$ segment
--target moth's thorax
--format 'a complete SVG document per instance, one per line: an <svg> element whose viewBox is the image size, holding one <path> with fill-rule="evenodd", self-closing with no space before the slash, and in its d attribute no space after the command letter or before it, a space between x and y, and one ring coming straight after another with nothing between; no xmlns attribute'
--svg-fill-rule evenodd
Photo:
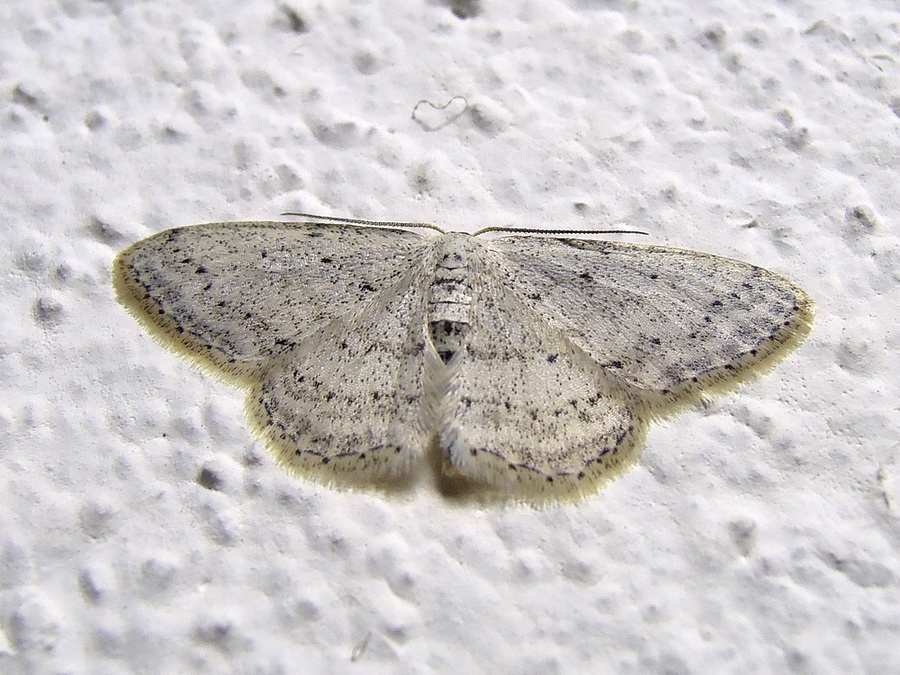
<svg viewBox="0 0 900 675"><path fill-rule="evenodd" d="M447 363L463 346L469 327L469 318L473 300L472 294L470 266L480 245L469 235L458 233L450 233L441 239L435 248L435 268L429 289L428 306L428 324L430 336L435 349L443 362Z"/></svg>

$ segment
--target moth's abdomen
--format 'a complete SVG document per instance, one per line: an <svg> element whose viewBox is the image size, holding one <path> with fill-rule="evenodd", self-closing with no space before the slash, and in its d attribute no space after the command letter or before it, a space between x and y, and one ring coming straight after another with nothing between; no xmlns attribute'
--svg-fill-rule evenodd
<svg viewBox="0 0 900 675"><path fill-rule="evenodd" d="M469 267L473 243L468 235L447 235L438 251L437 263L429 291L428 308L428 320L429 334L436 352L444 363L448 363L463 347L470 325L469 319L473 299Z"/></svg>

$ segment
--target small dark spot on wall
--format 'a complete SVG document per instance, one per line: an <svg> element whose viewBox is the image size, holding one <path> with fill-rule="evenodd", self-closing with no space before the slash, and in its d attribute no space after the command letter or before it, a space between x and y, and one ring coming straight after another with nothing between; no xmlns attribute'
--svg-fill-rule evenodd
<svg viewBox="0 0 900 675"><path fill-rule="evenodd" d="M115 245L120 243L124 238L121 233L117 231L114 227L97 217L92 217L88 228L89 234L96 240L107 245Z"/></svg>
<svg viewBox="0 0 900 675"><path fill-rule="evenodd" d="M861 232L870 233L876 231L877 220L872 210L868 206L859 205L847 209L845 213L845 224L847 228L855 232Z"/></svg>
<svg viewBox="0 0 900 675"><path fill-rule="evenodd" d="M216 491L220 490L224 481L218 473L212 469L205 466L199 473L196 480L198 484L206 489Z"/></svg>
<svg viewBox="0 0 900 675"><path fill-rule="evenodd" d="M441 0L441 4L450 8L453 15L460 19L467 19L475 17L481 14L482 8L480 0Z"/></svg>
<svg viewBox="0 0 900 675"><path fill-rule="evenodd" d="M11 96L13 102L29 108L37 108L39 103L38 96L28 91L23 84L19 83L12 89Z"/></svg>
<svg viewBox="0 0 900 675"><path fill-rule="evenodd" d="M33 314L37 322L45 328L52 328L57 326L63 321L65 312L62 304L54 299L46 297L40 297L34 304Z"/></svg>
<svg viewBox="0 0 900 675"><path fill-rule="evenodd" d="M296 33L304 33L308 31L308 25L301 15L292 7L284 3L280 8L285 24L290 31Z"/></svg>
<svg viewBox="0 0 900 675"><path fill-rule="evenodd" d="M700 41L704 47L718 50L723 47L726 39L726 29L722 24L717 22L707 27L702 34Z"/></svg>

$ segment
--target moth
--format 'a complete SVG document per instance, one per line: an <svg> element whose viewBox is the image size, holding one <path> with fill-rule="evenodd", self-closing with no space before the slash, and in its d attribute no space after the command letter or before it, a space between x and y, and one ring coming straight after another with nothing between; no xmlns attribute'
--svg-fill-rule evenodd
<svg viewBox="0 0 900 675"><path fill-rule="evenodd" d="M249 420L283 466L298 474L329 483L360 485L401 479L437 451L447 477L490 487L513 499L540 501L586 495L636 461L648 421L696 400L701 394L729 387L777 360L804 338L811 326L814 302L801 288L779 275L747 263L694 251L610 241L517 233L490 239L461 233L420 233L393 223L328 218L326 222L244 222L204 224L167 230L136 243L116 257L113 277L119 300L155 335L180 352L246 388Z"/></svg>

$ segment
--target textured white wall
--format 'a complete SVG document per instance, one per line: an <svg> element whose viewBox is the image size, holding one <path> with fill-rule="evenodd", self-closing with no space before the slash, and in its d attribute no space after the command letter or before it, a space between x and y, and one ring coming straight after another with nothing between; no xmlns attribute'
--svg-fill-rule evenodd
<svg viewBox="0 0 900 675"><path fill-rule="evenodd" d="M106 2L18 0L0 7L0 402L0 661L1 672L300 672L545 672L897 672L900 623L900 495L897 284L900 280L900 20L892 0L810 2L471 1L452 8L443 2L290 2L295 18L275 2ZM545 227L637 227L651 232L647 241L736 257L788 275L818 300L818 320L807 343L772 372L731 395L652 427L641 462L626 476L584 503L543 510L485 508L451 501L424 487L401 497L341 492L292 479L277 468L244 423L241 392L204 375L150 339L113 299L110 260L127 244L166 227L216 220L270 219L289 209L374 218L426 220L464 231L491 224ZM418 99L440 103L459 93L472 107L459 117L419 108L424 125L409 117Z"/></svg>

